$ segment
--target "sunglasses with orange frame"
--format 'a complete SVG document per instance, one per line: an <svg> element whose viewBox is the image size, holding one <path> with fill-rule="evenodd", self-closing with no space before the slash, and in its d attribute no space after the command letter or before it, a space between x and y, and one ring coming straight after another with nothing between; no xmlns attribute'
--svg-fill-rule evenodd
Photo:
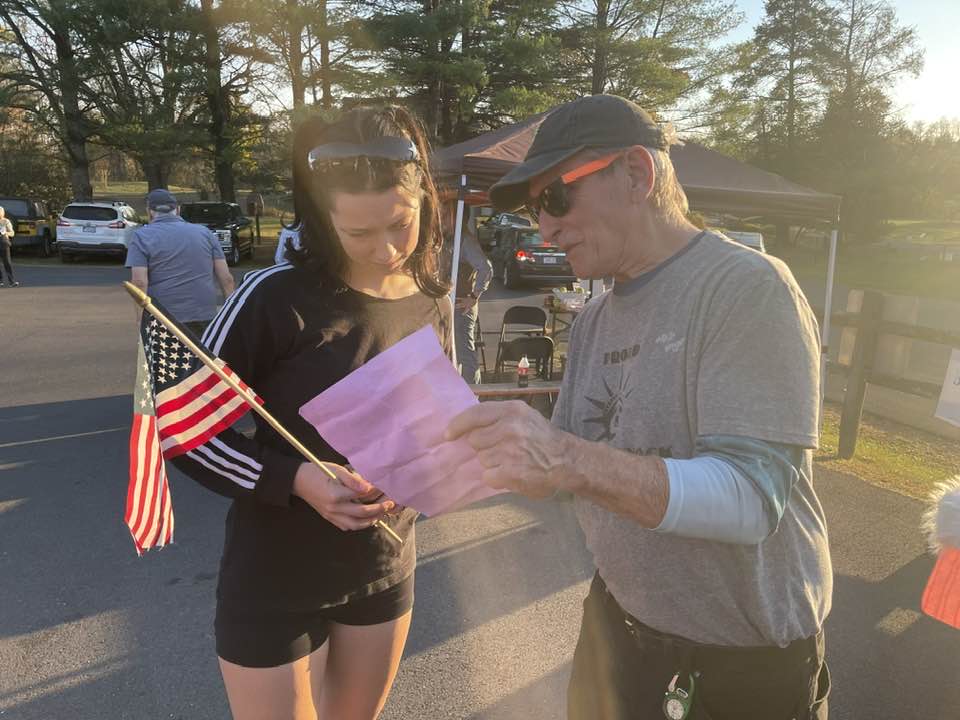
<svg viewBox="0 0 960 720"><path fill-rule="evenodd" d="M568 188L574 183L590 175L609 167L613 162L623 155L625 151L619 151L594 160L577 167L561 175L544 188L537 196L526 204L526 209L534 219L538 219L541 211L545 212L552 217L561 217L570 211L571 203Z"/></svg>

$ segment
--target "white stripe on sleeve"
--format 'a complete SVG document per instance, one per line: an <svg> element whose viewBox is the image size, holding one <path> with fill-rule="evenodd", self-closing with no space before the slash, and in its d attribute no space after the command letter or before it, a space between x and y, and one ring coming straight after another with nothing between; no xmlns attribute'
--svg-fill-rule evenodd
<svg viewBox="0 0 960 720"><path fill-rule="evenodd" d="M185 454L188 457L201 465L246 489L251 490L255 488L256 483L224 469L206 459L194 449Z"/></svg>
<svg viewBox="0 0 960 720"><path fill-rule="evenodd" d="M248 274L241 285L231 296L203 334L202 342L214 355L219 356L223 344L233 323L247 299L257 285L263 280L278 272L282 272L294 269L292 265L286 264L284 265L277 265L257 271Z"/></svg>

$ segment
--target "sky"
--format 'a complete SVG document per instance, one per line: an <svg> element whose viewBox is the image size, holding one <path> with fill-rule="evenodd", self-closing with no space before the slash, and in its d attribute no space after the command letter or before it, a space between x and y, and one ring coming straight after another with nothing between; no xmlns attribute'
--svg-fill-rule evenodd
<svg viewBox="0 0 960 720"><path fill-rule="evenodd" d="M918 77L901 80L893 89L892 96L903 117L909 121L933 122L943 117L960 119L960 36L960 0L891 0L902 24L915 27L920 45L926 50L924 68ZM763 16L763 0L735 0L746 17L744 22L728 39L737 41L750 38L753 28Z"/></svg>

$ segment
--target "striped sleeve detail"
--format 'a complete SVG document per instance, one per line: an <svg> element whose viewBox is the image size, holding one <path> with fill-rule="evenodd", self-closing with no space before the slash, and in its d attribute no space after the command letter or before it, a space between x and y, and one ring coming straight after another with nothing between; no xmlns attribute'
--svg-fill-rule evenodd
<svg viewBox="0 0 960 720"><path fill-rule="evenodd" d="M241 285L230 297L204 333L202 339L203 343L215 356L219 356L224 342L242 307L253 291L261 282L275 274L292 270L293 266L288 264L277 265L247 274Z"/></svg>
<svg viewBox="0 0 960 720"><path fill-rule="evenodd" d="M241 465L225 460L222 455L218 454L208 445L202 445L188 452L185 456L204 467L211 472L220 476L246 490L253 490L259 477L259 473L254 473Z"/></svg>

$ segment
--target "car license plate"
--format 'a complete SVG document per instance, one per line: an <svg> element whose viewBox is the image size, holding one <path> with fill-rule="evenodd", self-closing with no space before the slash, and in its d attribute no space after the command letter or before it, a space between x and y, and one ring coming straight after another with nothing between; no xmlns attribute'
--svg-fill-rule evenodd
<svg viewBox="0 0 960 720"><path fill-rule="evenodd" d="M551 256L546 256L542 258L544 264L557 264L558 262L558 258Z"/></svg>
<svg viewBox="0 0 960 720"><path fill-rule="evenodd" d="M84 231L82 232L91 233L96 233L97 228L93 225L84 225L82 229Z"/></svg>

